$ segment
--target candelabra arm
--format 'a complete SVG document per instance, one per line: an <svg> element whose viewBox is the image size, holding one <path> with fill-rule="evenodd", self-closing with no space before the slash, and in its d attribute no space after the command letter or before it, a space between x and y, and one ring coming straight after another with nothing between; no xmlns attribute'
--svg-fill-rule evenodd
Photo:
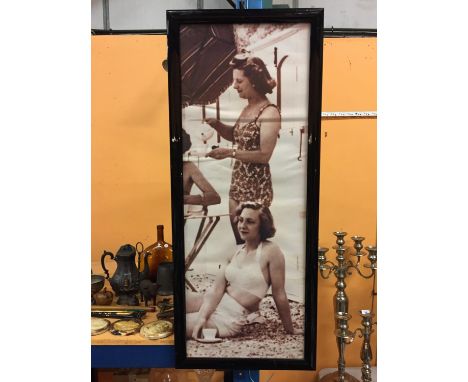
<svg viewBox="0 0 468 382"><path fill-rule="evenodd" d="M320 273L321 277L324 279L328 279L333 272L335 271L336 267L332 262L328 261L326 261L326 262L319 265ZM325 274L325 270L329 271ZM329 264L331 265L326 265Z"/></svg>
<svg viewBox="0 0 468 382"><path fill-rule="evenodd" d="M362 338L364 334L362 328L357 328L353 333L353 337L355 337L358 333L359 331L359 338Z"/></svg>
<svg viewBox="0 0 468 382"><path fill-rule="evenodd" d="M328 273L326 275L323 269L320 269L320 274L323 279L328 279L330 276L332 272L332 271L328 269Z"/></svg>
<svg viewBox="0 0 468 382"><path fill-rule="evenodd" d="M349 268L354 268L358 272L360 276L366 279L369 279L373 277L375 273L375 269L371 269L371 273L367 275L362 272L359 266L352 264L354 265L349 266Z"/></svg>
<svg viewBox="0 0 468 382"><path fill-rule="evenodd" d="M352 343L353 343L354 339L355 339L356 331L351 333L350 333L349 337L345 339L346 344L348 345Z"/></svg>

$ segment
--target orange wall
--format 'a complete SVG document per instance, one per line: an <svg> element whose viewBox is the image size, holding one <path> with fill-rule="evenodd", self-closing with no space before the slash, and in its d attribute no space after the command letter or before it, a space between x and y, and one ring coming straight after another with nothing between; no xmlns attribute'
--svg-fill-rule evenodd
<svg viewBox="0 0 468 382"><path fill-rule="evenodd" d="M167 87L167 74L160 65L166 55L166 36L92 36L92 260L98 260L104 249L115 252L121 244L142 241L145 246L155 241L156 224L165 224L166 240L171 241L169 139ZM322 122L321 180L319 237L321 246L333 246L332 230L346 230L350 235L357 234L367 237L367 244L376 243L376 119L348 119ZM324 40L323 111L376 111L376 38L341 38ZM323 280L319 278L318 287L317 368L336 367L337 351L335 342L332 300L335 289L333 279ZM371 307L371 280L361 280L354 274L347 279L347 291L350 298L351 329L358 327L360 322L357 310ZM261 371L261 381L265 381L273 374L270 382L290 381L313 381L317 373L301 371L286 372ZM347 366L359 366L360 338L346 349ZM376 355L376 338L374 334L372 347ZM96 273L101 273L101 269L92 269Z"/></svg>
<svg viewBox="0 0 468 382"><path fill-rule="evenodd" d="M115 253L120 245L142 241L145 246L156 241L156 224L165 225L165 239L171 242L171 215L167 75L161 64L166 55L166 36L93 36L92 41L92 236L92 259L97 260L105 249ZM101 269L95 269L94 273L100 273Z"/></svg>

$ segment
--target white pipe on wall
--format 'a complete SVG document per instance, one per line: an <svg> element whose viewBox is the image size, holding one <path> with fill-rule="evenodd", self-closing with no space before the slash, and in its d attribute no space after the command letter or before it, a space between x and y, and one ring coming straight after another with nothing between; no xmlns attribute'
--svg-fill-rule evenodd
<svg viewBox="0 0 468 382"><path fill-rule="evenodd" d="M110 28L115 30L124 29L166 29L166 9L196 9L200 7L204 9L233 9L226 0L173 0L169 1L153 0L110 0L109 7ZM344 28L377 29L377 0L273 0L274 5L284 4L289 6L302 8L319 7L325 9L325 17L324 24L325 28ZM106 29L103 20L103 0L91 0L91 23L93 29Z"/></svg>

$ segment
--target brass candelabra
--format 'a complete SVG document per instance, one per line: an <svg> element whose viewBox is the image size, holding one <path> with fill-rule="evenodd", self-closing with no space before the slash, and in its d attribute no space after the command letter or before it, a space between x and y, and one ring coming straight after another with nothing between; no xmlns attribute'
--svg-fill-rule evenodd
<svg viewBox="0 0 468 382"><path fill-rule="evenodd" d="M322 278L327 279L334 273L336 280L335 285L337 289L334 297L335 333L338 350L338 371L325 376L321 381L325 382L329 381L344 382L359 382L357 379L345 372L345 359L344 354L346 345L352 343L357 333L363 338L363 343L361 349L361 355L362 365L361 369L363 382L371 382L371 370L370 363L372 359L372 353L370 345L370 336L373 331L372 327L374 314L368 310L361 310L360 314L362 318L362 327L354 331L349 330L348 322L351 318L348 312L348 297L345 291L346 287L345 278L352 273L352 270L356 270L359 275L365 279L369 279L375 276L377 268L377 246L366 246L367 253L363 251L363 242L366 238L359 236L352 236L353 244L355 252L351 255L357 259L355 261L348 259L344 256L348 248L345 244L344 238L347 234L346 232L338 231L333 233L336 237L336 246L332 247L336 250L336 263L329 261L326 256L329 248L319 247L318 252L319 271ZM361 264L361 258L367 256L369 263Z"/></svg>

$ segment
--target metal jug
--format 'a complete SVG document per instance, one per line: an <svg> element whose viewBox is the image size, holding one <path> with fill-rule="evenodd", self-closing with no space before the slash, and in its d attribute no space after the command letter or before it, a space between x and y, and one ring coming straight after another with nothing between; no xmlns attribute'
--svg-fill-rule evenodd
<svg viewBox="0 0 468 382"><path fill-rule="evenodd" d="M101 257L101 265L112 288L118 297L117 304L122 305L130 305L137 306L139 305L139 301L136 295L139 291L139 282L146 277L148 267L147 254L145 254L144 261L144 271L140 273L135 263L136 251L135 247L129 244L121 246L114 258L113 253L105 251ZM117 267L112 277L109 280L109 272L105 266L105 257L108 256L117 263Z"/></svg>

